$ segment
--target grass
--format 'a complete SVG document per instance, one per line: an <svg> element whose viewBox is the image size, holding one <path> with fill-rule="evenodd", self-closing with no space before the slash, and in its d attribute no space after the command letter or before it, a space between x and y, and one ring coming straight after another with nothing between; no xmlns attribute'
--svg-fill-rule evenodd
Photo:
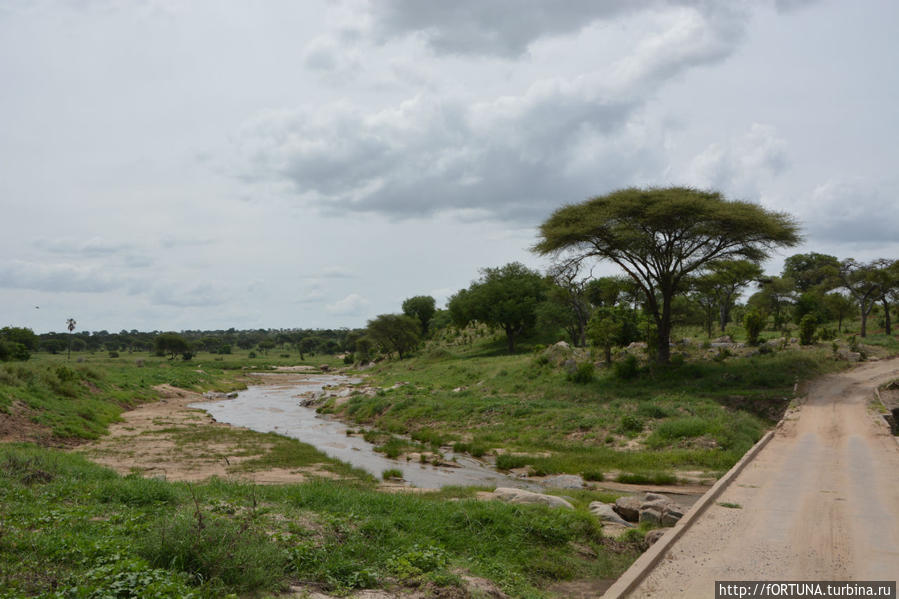
<svg viewBox="0 0 899 599"><path fill-rule="evenodd" d="M664 367L641 366L634 380L622 380L607 369L597 372L590 383L569 381L562 370L530 354L507 355L499 352L497 341L488 337L442 348L437 340L411 359L381 363L370 374L379 389L375 395L356 393L342 406L326 405L322 411L337 413L350 421L392 435L380 441L382 450L393 457L414 449L409 445L414 439L432 446L451 446L455 452L467 451L477 458L497 452L496 466L503 470L530 466L539 474L620 471L638 477L674 481L678 470L721 472L733 465L780 416L792 397L794 383L840 367L825 348L779 352L722 361L692 359L683 364Z"/></svg>
<svg viewBox="0 0 899 599"><path fill-rule="evenodd" d="M333 357L314 356L301 363L298 358L283 358L275 352L252 359L244 352L224 357L201 352L191 361L171 360L142 353L124 354L118 358L109 358L106 352L76 352L70 361L63 355L36 353L29 362L0 363L0 412L17 414L42 430L57 443L94 439L105 433L109 424L116 421L123 410L157 398L154 386L164 384L195 391L229 391L246 387L246 370L266 370L279 365L317 365L325 363L335 367L340 361Z"/></svg>
<svg viewBox="0 0 899 599"><path fill-rule="evenodd" d="M269 596L300 582L342 594L357 588L414 587L434 590L462 585L460 572L488 578L513 597L541 597L541 588L559 579L617 577L640 552L636 544L606 543L585 506L598 495L574 492L577 511L472 500L473 490L448 489L433 496L379 493L365 484L321 480L298 485L260 486L217 480L195 485L119 476L76 455L24 444L0 445L0 596L83 597L222 597L231 593L250 596Z"/></svg>

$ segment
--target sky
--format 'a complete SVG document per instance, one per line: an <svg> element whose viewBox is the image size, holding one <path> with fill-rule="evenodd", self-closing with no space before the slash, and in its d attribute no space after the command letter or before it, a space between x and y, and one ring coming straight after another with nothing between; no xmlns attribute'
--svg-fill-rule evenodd
<svg viewBox="0 0 899 599"><path fill-rule="evenodd" d="M814 251L862 260L899 255L897 192L899 3L893 1L715 0L371 0L243 0L0 0L0 325L27 326L38 332L62 331L71 316L81 331L358 327L379 313L398 312L404 298L426 294L444 300L479 277L479 269L517 261L541 270L550 263L530 252L538 227L556 208L625 187L681 185L709 189L794 215L801 223L804 243L772 256L764 268L779 273L785 255ZM593 274L612 274L616 269L599 262Z"/></svg>

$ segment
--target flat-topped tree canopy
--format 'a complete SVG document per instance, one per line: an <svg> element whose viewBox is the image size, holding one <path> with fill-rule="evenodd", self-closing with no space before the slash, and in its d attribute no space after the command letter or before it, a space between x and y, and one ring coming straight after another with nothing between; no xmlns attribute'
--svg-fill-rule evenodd
<svg viewBox="0 0 899 599"><path fill-rule="evenodd" d="M627 188L558 209L540 227L540 240L532 250L542 255L570 254L575 260L593 258L610 260L622 268L642 289L659 333L658 360L667 363L670 354L668 342L671 326L671 300L677 292L682 291L688 275L701 273L713 261L743 259L761 263L775 247L795 246L801 239L797 222L789 214L771 211L751 202L727 200L719 192L680 187L654 188Z"/></svg>

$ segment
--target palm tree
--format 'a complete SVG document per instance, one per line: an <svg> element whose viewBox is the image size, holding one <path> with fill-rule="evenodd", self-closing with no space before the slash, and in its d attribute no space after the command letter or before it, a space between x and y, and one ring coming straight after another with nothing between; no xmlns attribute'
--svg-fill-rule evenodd
<svg viewBox="0 0 899 599"><path fill-rule="evenodd" d="M67 328L70 333L67 355L67 360L71 359L70 358L71 347L72 339L72 334L76 326L76 322L74 318L67 318Z"/></svg>

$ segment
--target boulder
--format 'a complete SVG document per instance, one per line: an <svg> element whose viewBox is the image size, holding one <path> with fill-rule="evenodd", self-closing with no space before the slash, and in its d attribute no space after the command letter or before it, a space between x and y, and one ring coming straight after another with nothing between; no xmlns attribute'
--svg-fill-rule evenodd
<svg viewBox="0 0 899 599"><path fill-rule="evenodd" d="M839 350L839 357L844 360L852 362L857 362L861 361L861 353L845 350Z"/></svg>
<svg viewBox="0 0 899 599"><path fill-rule="evenodd" d="M639 508L639 521L642 522L646 521L664 526L674 526L683 516L683 510L668 497L664 495L650 492L645 494L644 499Z"/></svg>
<svg viewBox="0 0 899 599"><path fill-rule="evenodd" d="M712 343L730 344L734 343L732 337L728 335L724 335L713 340Z"/></svg>
<svg viewBox="0 0 899 599"><path fill-rule="evenodd" d="M565 341L561 341L548 347L542 352L542 356L546 358L553 366L560 366L570 360L573 361L574 353L573 349Z"/></svg>
<svg viewBox="0 0 899 599"><path fill-rule="evenodd" d="M620 517L614 510L612 505L603 503L598 501L590 502L589 511L601 521L604 523L612 523L627 527L633 527L633 524Z"/></svg>
<svg viewBox="0 0 899 599"><path fill-rule="evenodd" d="M613 509L625 520L629 522L639 522L639 512L642 501L637 496L624 496L618 498L615 503Z"/></svg>
<svg viewBox="0 0 899 599"><path fill-rule="evenodd" d="M673 526L683 517L683 513L679 509L675 507L670 507L664 511L662 515L661 522L663 526L669 527Z"/></svg>
<svg viewBox="0 0 899 599"><path fill-rule="evenodd" d="M562 508L573 509L573 505L563 498L534 492L521 489L513 488L497 487L493 493L493 498L510 503L517 504L541 504L556 508Z"/></svg>
<svg viewBox="0 0 899 599"><path fill-rule="evenodd" d="M655 507L649 507L640 510L639 519L639 523L647 523L653 525L661 525L662 519L662 511Z"/></svg>
<svg viewBox="0 0 899 599"><path fill-rule="evenodd" d="M330 366L326 364L322 364L319 366L319 370L322 372L329 372L330 370Z"/></svg>

